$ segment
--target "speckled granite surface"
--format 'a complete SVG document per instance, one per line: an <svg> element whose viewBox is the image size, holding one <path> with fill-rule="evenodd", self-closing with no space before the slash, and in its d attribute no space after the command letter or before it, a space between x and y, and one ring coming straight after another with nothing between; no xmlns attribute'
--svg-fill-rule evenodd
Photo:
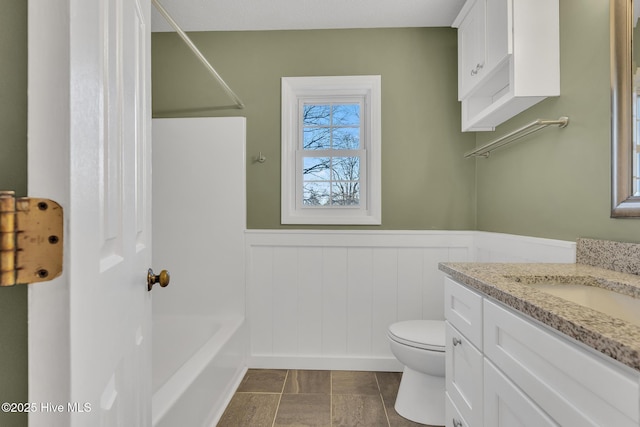
<svg viewBox="0 0 640 427"><path fill-rule="evenodd" d="M582 238L577 240L576 251L576 262L580 264L585 264L625 273L640 275L640 244L634 243L627 243L590 239Z"/></svg>
<svg viewBox="0 0 640 427"><path fill-rule="evenodd" d="M611 289L640 298L640 276L583 264L512 264L490 263L440 263L439 268L457 281L481 292L541 322L630 367L640 371L640 326L557 297L527 285L526 282L541 282L551 280L563 283L578 283L587 282L592 285Z"/></svg>

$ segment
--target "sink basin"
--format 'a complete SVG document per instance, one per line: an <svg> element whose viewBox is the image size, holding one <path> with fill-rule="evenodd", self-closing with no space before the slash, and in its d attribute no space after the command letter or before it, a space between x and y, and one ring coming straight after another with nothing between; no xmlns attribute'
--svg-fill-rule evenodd
<svg viewBox="0 0 640 427"><path fill-rule="evenodd" d="M591 277L579 277L569 276L563 278L546 279L526 276L513 278L517 282L574 303L631 323L640 327L640 299L597 286L597 280Z"/></svg>

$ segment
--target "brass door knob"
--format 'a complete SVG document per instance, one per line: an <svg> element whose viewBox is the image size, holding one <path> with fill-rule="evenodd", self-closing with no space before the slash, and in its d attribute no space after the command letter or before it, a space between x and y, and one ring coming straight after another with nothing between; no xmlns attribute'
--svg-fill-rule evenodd
<svg viewBox="0 0 640 427"><path fill-rule="evenodd" d="M147 278L148 291L151 291L154 284L158 283L161 287L165 287L169 285L170 279L170 273L166 270L162 270L159 275L155 275L152 269L149 267Z"/></svg>

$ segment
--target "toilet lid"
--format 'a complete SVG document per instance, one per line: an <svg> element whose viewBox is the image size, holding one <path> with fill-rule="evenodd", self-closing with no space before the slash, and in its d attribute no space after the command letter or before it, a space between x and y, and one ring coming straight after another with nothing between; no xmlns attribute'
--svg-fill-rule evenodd
<svg viewBox="0 0 640 427"><path fill-rule="evenodd" d="M414 347L435 351L445 351L445 322L432 320L413 320L395 323L389 326L389 337L397 342Z"/></svg>

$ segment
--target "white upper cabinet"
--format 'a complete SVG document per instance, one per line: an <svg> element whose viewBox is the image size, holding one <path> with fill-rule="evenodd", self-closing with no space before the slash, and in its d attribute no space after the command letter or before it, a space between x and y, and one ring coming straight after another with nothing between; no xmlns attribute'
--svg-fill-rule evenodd
<svg viewBox="0 0 640 427"><path fill-rule="evenodd" d="M474 5L468 10L464 20L458 28L458 68L459 100L462 100L478 83L485 74L486 50L484 33L486 33L485 10L485 0L475 0L467 2Z"/></svg>
<svg viewBox="0 0 640 427"><path fill-rule="evenodd" d="M511 50L511 38L508 30L509 24L507 5L508 0L469 0L460 14L465 16L458 29L459 67L459 100L463 100L481 81L506 59Z"/></svg>
<svg viewBox="0 0 640 427"><path fill-rule="evenodd" d="M558 96L560 91L559 48L559 0L468 0L452 25L458 29L458 54L459 98L462 102L462 131L493 130L496 126L549 96Z"/></svg>

